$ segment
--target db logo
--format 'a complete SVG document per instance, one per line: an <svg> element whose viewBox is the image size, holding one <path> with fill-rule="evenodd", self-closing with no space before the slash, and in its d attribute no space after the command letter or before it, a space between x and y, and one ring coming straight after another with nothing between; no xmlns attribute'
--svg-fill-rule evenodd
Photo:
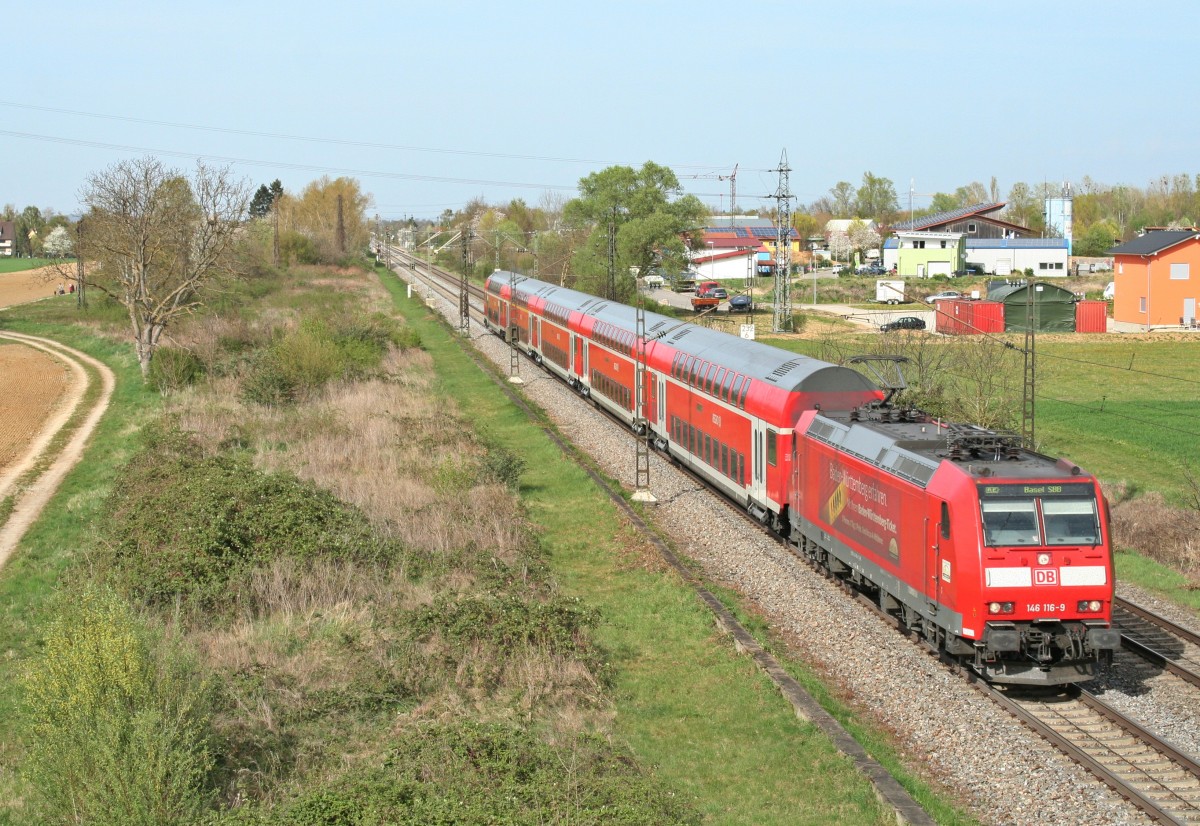
<svg viewBox="0 0 1200 826"><path fill-rule="evenodd" d="M1058 585L1058 573L1057 569L1034 569L1034 585Z"/></svg>

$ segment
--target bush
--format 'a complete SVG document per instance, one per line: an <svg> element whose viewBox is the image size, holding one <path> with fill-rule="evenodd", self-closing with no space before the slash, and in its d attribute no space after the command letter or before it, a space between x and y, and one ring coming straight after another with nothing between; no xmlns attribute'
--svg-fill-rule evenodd
<svg viewBox="0 0 1200 826"><path fill-rule="evenodd" d="M378 368L389 346L410 347L420 345L419 334L380 315L332 323L309 318L277 339L269 349L252 360L249 372L242 385L242 398L252 403L274 405L296 402L307 398L331 381L366 377Z"/></svg>
<svg viewBox="0 0 1200 826"><path fill-rule="evenodd" d="M172 347L158 347L150 363L149 380L151 386L164 395L191 385L204 374L204 366L200 359L191 351Z"/></svg>
<svg viewBox="0 0 1200 826"><path fill-rule="evenodd" d="M26 707L32 727L25 772L34 792L34 808L46 823L162 824L191 822L206 807L209 797L202 789L214 764L209 745L210 684L198 675L190 659L155 635L114 592L89 584L81 593L64 593L57 599L56 612L47 627L44 649L26 674Z"/></svg>
<svg viewBox="0 0 1200 826"><path fill-rule="evenodd" d="M204 606L230 605L241 596L247 572L277 557L289 557L304 563L316 560L369 562L387 564L406 559L401 549L377 536L362 513L326 492L285 473L266 474L255 469L245 457L227 454L205 457L187 436L165 424L148 427L144 447L123 470L108 500L101 565L129 593L154 605L179 599Z"/></svg>
<svg viewBox="0 0 1200 826"><path fill-rule="evenodd" d="M412 726L397 733L396 744L381 766L361 768L268 812L240 811L222 823L270 826L325 826L329 824L419 826L427 824L544 824L565 823L593 826L616 824L699 824L700 816L652 777L641 774L633 760L595 735L580 735L558 744L545 743L525 729L495 724L452 722Z"/></svg>

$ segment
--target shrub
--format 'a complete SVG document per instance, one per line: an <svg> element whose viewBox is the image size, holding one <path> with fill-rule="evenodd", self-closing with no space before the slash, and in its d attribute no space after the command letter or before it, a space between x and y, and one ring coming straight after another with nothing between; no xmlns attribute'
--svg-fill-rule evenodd
<svg viewBox="0 0 1200 826"><path fill-rule="evenodd" d="M191 660L151 631L114 592L90 584L78 593L63 593L57 600L56 610L47 627L44 649L26 673L26 705L31 728L25 772L35 793L34 806L45 822L72 823L154 824L191 822L208 804L203 785L214 765L208 742L211 691L206 680L199 678Z"/></svg>
<svg viewBox="0 0 1200 826"><path fill-rule="evenodd" d="M543 824L568 823L589 826L632 824L699 824L701 817L654 778L640 773L633 760L596 735L579 735L557 744L546 743L525 729L497 724L453 722L424 724L399 730L396 744L381 766L351 770L341 777L269 812L239 812L226 822L270 826L322 826L334 824L417 826L427 824Z"/></svg>
<svg viewBox="0 0 1200 826"><path fill-rule="evenodd" d="M229 454L204 456L188 437L166 424L147 429L145 445L123 470L108 500L104 548L98 556L105 570L129 593L154 604L180 599L206 606L227 605L241 596L247 572L278 556L299 560L360 561L387 564L406 560L400 547L377 536L362 513L328 493L289 474L258 472L244 456Z"/></svg>
<svg viewBox="0 0 1200 826"><path fill-rule="evenodd" d="M149 380L151 386L164 395L191 385L204 373L204 366L200 359L191 351L173 347L158 347L150 363Z"/></svg>

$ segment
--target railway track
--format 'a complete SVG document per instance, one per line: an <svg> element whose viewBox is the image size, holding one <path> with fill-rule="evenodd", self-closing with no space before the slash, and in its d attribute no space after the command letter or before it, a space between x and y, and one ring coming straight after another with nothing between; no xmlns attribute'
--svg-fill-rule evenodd
<svg viewBox="0 0 1200 826"><path fill-rule="evenodd" d="M979 684L980 690L986 691L992 699L1155 820L1162 823L1200 824L1200 767L1193 758L1180 752L1163 739L1147 731L1088 692L1076 686L1069 686L1049 696L1011 693L986 684Z"/></svg>
<svg viewBox="0 0 1200 826"><path fill-rule="evenodd" d="M1118 597L1114 601L1113 620L1121 631L1123 647L1152 664L1179 677L1200 689L1200 635L1124 598Z"/></svg>
<svg viewBox="0 0 1200 826"><path fill-rule="evenodd" d="M967 674L977 689L1153 819L1163 823L1200 823L1200 764L1089 693L1075 686L1039 695L995 688ZM1162 667L1177 673L1167 662L1191 673L1200 672L1200 662L1189 660L1193 666L1180 665L1183 641L1190 646L1200 646L1200 636L1182 628L1178 634L1167 621L1125 600L1118 600L1122 635L1129 649L1144 657L1138 646L1160 659ZM417 259L412 271L437 294L454 305L459 304L459 277ZM851 594L891 624L901 627L896 619L882 610L869 598L853 590L848 583L841 583ZM471 299L482 302L483 289L471 284ZM736 509L760 530L768 530L740 510ZM810 563L806 556L788 545L797 558ZM473 320L482 321L482 310L474 308ZM408 265L412 257L396 256ZM958 664L948 663L952 668L966 673ZM1169 643L1170 634L1175 634L1175 643Z"/></svg>

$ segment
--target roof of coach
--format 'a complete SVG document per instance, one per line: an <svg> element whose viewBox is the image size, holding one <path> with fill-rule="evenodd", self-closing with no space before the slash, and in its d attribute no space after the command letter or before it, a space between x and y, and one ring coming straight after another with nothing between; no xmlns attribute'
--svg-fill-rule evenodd
<svg viewBox="0 0 1200 826"><path fill-rule="evenodd" d="M924 487L945 459L966 472L970 471L990 480L1033 478L1071 478L1080 476L1081 471L1071 463L1024 449L1018 434L933 419L915 410L881 408L850 412L818 413L810 423L805 434L854 455L868 463L906 478Z"/></svg>
<svg viewBox="0 0 1200 826"><path fill-rule="evenodd" d="M875 385L866 377L850 368L836 365L648 311L645 315L646 335L679 351L701 358L788 391L803 392L875 391ZM545 282L518 276L516 290L527 298L536 297L562 310L581 312L626 331L634 332L636 328L636 310L628 305ZM514 274L506 271L494 271L489 279L498 284L507 284Z"/></svg>

